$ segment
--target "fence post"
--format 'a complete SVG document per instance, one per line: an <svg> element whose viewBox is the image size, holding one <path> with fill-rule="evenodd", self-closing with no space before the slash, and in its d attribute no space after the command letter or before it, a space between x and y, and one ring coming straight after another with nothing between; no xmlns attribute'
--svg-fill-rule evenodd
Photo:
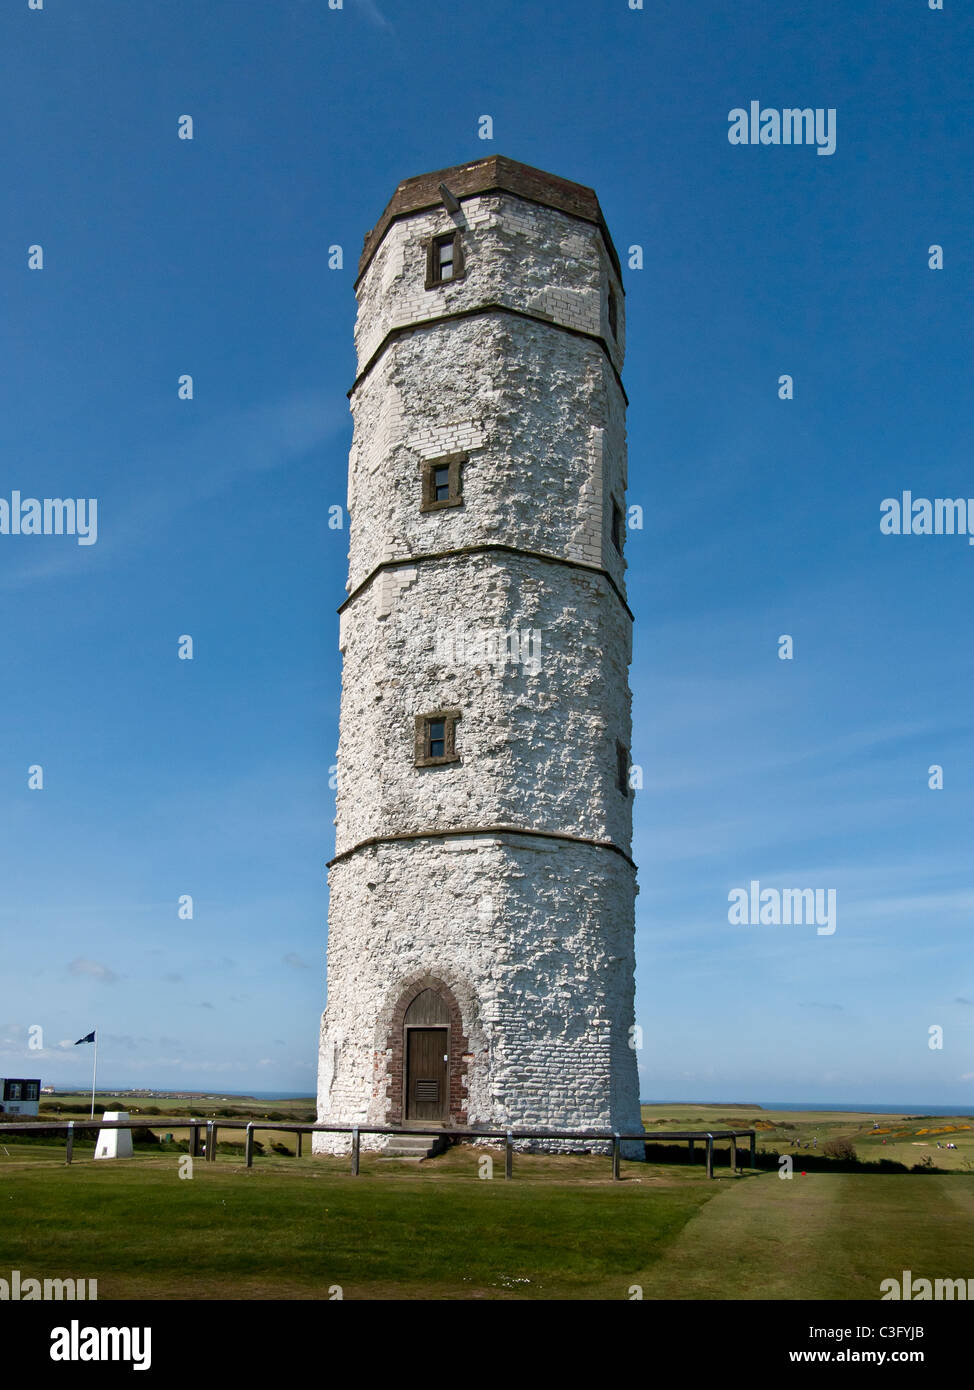
<svg viewBox="0 0 974 1390"><path fill-rule="evenodd" d="M688 1147L689 1163L692 1165L694 1161L695 1147L695 1142L693 1138L690 1138L688 1142Z"/></svg>
<svg viewBox="0 0 974 1390"><path fill-rule="evenodd" d="M74 1131L74 1121L68 1121L67 1127L66 1146L66 1164L72 1163L73 1153Z"/></svg>
<svg viewBox="0 0 974 1390"><path fill-rule="evenodd" d="M247 1123L245 1142L245 1159L247 1168L251 1168L253 1164L253 1144L254 1122L252 1121Z"/></svg>
<svg viewBox="0 0 974 1390"><path fill-rule="evenodd" d="M749 1144L749 1165L752 1170L756 1169L756 1132L751 1130Z"/></svg>
<svg viewBox="0 0 974 1390"><path fill-rule="evenodd" d="M360 1166L360 1136L358 1127L353 1127L352 1138L351 1171L352 1175L358 1175Z"/></svg>
<svg viewBox="0 0 974 1390"><path fill-rule="evenodd" d="M210 1133L208 1140L208 1151L207 1156L212 1162L216 1162L217 1140L217 1122L211 1122Z"/></svg>
<svg viewBox="0 0 974 1390"><path fill-rule="evenodd" d="M505 1179L511 1179L513 1174L513 1138L512 1133L508 1131L505 1138Z"/></svg>
<svg viewBox="0 0 974 1390"><path fill-rule="evenodd" d="M707 1179L713 1179L714 1160L713 1135L709 1133L705 1136L707 1141L706 1156Z"/></svg>
<svg viewBox="0 0 974 1390"><path fill-rule="evenodd" d="M206 1128L205 1155L205 1161L209 1162L212 1161L213 1155L212 1137L213 1121L206 1121Z"/></svg>
<svg viewBox="0 0 974 1390"><path fill-rule="evenodd" d="M613 1132L612 1157L612 1172L613 1180L620 1180L620 1174L621 1143L618 1132Z"/></svg>
<svg viewBox="0 0 974 1390"><path fill-rule="evenodd" d="M301 1131L298 1131L296 1137L296 1157L301 1159L302 1153L302 1143L303 1135Z"/></svg>
<svg viewBox="0 0 974 1390"><path fill-rule="evenodd" d="M199 1157L199 1147L200 1143L199 1134L199 1123L192 1119L189 1126L190 1130L190 1143L189 1150L190 1156L194 1158Z"/></svg>
<svg viewBox="0 0 974 1390"><path fill-rule="evenodd" d="M730 1140L730 1164L732 1171L736 1172L737 1168L737 1137L735 1133Z"/></svg>

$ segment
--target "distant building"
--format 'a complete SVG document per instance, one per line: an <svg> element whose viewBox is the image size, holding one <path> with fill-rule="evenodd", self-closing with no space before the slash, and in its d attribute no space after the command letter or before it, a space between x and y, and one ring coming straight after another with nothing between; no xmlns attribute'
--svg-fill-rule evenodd
<svg viewBox="0 0 974 1390"><path fill-rule="evenodd" d="M0 1099L0 1114L38 1116L40 1087L40 1079L6 1078L0 1080L0 1088L2 1088L2 1099Z"/></svg>

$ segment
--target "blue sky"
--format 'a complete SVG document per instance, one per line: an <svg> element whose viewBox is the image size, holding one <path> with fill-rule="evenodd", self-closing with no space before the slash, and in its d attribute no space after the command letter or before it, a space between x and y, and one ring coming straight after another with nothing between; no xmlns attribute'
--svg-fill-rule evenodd
<svg viewBox="0 0 974 1390"><path fill-rule="evenodd" d="M635 624L633 756L645 773L636 801L638 1054L644 1098L974 1103L974 778L969 621L974 555L963 536L881 536L879 504L887 496L972 497L972 19L955 0L936 13L921 0L848 6L588 3L394 4L384 0L142 3L22 4L3 13L5 162L0 277L3 299L2 495L98 497L99 540L0 535L4 737L0 741L0 1071L84 1083L89 1052L62 1046L97 1026L105 1084L312 1091L323 973L339 683L336 606L344 595L347 533L326 529L327 507L345 500L355 267L362 240L401 178L497 152L595 187L619 251L641 244L645 268L626 272L631 501L646 514L626 544ZM838 929L728 925L727 892L756 878L763 886L835 888ZM836 108L837 151L728 143L728 111L749 104ZM42 1025L45 1052L26 1051L27 1028ZM27 270L27 246L44 246L44 270ZM195 660L175 659L182 633L194 636ZM196 398L178 401L176 378L189 372ZM181 114L194 116L194 141L176 139ZM27 790L29 765L44 766L44 790ZM332 243L345 247L345 270L327 269ZM794 376L794 400L778 399L778 376ZM176 917L182 893L194 895L193 921ZM929 245L944 246L944 270L928 269ZM494 141L477 139L481 114L494 118ZM943 765L943 790L928 788L929 765ZM794 660L777 657L783 633L794 637Z"/></svg>

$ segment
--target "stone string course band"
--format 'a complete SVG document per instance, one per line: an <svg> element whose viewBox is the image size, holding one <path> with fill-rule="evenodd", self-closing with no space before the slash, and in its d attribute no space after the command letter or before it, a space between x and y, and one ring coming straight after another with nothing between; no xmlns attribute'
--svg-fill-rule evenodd
<svg viewBox="0 0 974 1390"><path fill-rule="evenodd" d="M610 586L618 598L631 622L635 617L614 579L608 571L585 565L580 561L534 551L530 551L496 543L453 550L435 551L413 555L407 559L393 559L382 562L368 575L363 579L337 610L340 615L364 592L377 576L388 570L421 563L456 558L464 555L497 553L523 556L546 563L594 569Z"/></svg>
<svg viewBox="0 0 974 1390"><path fill-rule="evenodd" d="M506 835L533 836L589 845L619 854L635 869L635 863L625 851L610 841L595 840L548 831L533 830L513 825L489 825L485 826L469 826L446 830L432 828L421 830L371 838L345 849L327 863L328 868L367 848L394 841L444 838Z"/></svg>
<svg viewBox="0 0 974 1390"><path fill-rule="evenodd" d="M606 353L615 375L616 381L625 403L629 403L621 377L608 346L600 334L588 330L571 321L571 306L561 301L549 301L557 304L560 311L560 317L557 321L548 313L531 313L500 303L492 303L404 323L391 328L383 339L375 348L346 394L350 399L391 343L404 336L450 320L502 313L517 315L527 320L565 332L574 333L594 339Z"/></svg>

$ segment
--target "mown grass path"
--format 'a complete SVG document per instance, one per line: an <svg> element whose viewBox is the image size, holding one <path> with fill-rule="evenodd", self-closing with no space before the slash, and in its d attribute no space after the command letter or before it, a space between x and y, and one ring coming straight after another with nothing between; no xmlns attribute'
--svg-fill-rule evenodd
<svg viewBox="0 0 974 1390"><path fill-rule="evenodd" d="M827 1174L802 1175L798 1169L790 1180L769 1172L745 1183L722 1182L720 1194L690 1221L647 1276L644 1297L700 1299L880 1299L880 1282L909 1268L915 1276L974 1278L974 1180L962 1176Z"/></svg>

